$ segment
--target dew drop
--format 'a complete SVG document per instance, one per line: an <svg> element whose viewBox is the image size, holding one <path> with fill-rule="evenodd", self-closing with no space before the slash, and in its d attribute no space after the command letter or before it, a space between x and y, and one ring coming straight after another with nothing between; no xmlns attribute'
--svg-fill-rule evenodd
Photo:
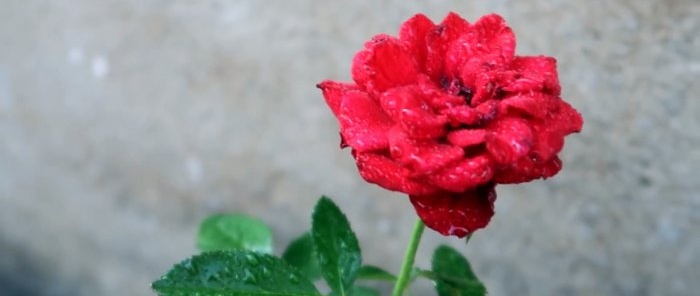
<svg viewBox="0 0 700 296"><path fill-rule="evenodd" d="M300 282L300 281L299 277L294 274L290 274L289 277L290 282L294 284L299 284Z"/></svg>
<svg viewBox="0 0 700 296"><path fill-rule="evenodd" d="M250 270L246 269L245 268L244 273L243 282L247 284L256 284L257 282L257 280L253 273Z"/></svg>
<svg viewBox="0 0 700 296"><path fill-rule="evenodd" d="M257 266L259 265L259 261L257 257L255 255L251 254L247 254L246 256L246 260L249 265L252 266Z"/></svg>

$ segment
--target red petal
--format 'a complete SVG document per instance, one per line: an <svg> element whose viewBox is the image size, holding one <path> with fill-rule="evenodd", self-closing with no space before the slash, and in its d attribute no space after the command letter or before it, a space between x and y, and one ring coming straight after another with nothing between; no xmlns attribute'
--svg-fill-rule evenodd
<svg viewBox="0 0 700 296"><path fill-rule="evenodd" d="M539 93L527 93L507 97L502 100L499 106L502 112L505 113L513 109L521 111L537 119L544 119L549 108L547 106L549 97Z"/></svg>
<svg viewBox="0 0 700 296"><path fill-rule="evenodd" d="M445 113L452 122L458 125L460 124L471 125L477 125L481 123L481 117L479 113L473 108L469 106L459 106L444 110Z"/></svg>
<svg viewBox="0 0 700 296"><path fill-rule="evenodd" d="M444 136L446 133L446 128L447 118L443 116L439 116L429 111L421 109L403 109L401 112L400 120L399 124L409 136L415 139L435 139Z"/></svg>
<svg viewBox="0 0 700 296"><path fill-rule="evenodd" d="M529 157L524 157L509 167L496 172L493 178L493 182L501 184L511 184L527 182L541 178L548 178L553 176L561 170L561 161L557 156L544 163L539 163Z"/></svg>
<svg viewBox="0 0 700 296"><path fill-rule="evenodd" d="M431 107L435 110L442 110L447 109L458 106L465 105L465 101L463 97L446 93L443 89L434 83L429 77L425 75L421 75L419 78L418 85L423 97L425 101L429 103Z"/></svg>
<svg viewBox="0 0 700 296"><path fill-rule="evenodd" d="M498 103L494 101L489 101L474 108L467 106L459 106L444 110L449 119L454 123L459 123L472 126L477 126L488 122L492 120L496 117L498 110Z"/></svg>
<svg viewBox="0 0 700 296"><path fill-rule="evenodd" d="M468 22L455 13L450 12L443 21L430 32L429 33L427 39L428 49L425 70L433 79L438 80L443 75L445 62L445 54L447 50L456 39L461 35L466 33L470 26Z"/></svg>
<svg viewBox="0 0 700 296"><path fill-rule="evenodd" d="M369 97L366 93L358 91L350 91L345 95L340 107L340 113L338 117L340 124L342 137L346 144L355 149L361 152L388 148L388 140L386 134L393 124L390 118L382 111L377 103Z"/></svg>
<svg viewBox="0 0 700 296"><path fill-rule="evenodd" d="M413 138L418 139L434 139L443 136L445 133L446 118L433 113L430 105L422 99L422 94L417 86L409 86L395 88L388 90L382 94L379 101L383 109L393 120L398 122L401 127Z"/></svg>
<svg viewBox="0 0 700 296"><path fill-rule="evenodd" d="M463 35L446 50L445 57L445 72L453 77L460 75L465 85L472 87L476 85L477 74L482 75L491 75L493 69L501 68L512 61L515 51L515 38L514 34L501 17L495 14L490 14L481 18L474 24L470 28L469 32Z"/></svg>
<svg viewBox="0 0 700 296"><path fill-rule="evenodd" d="M498 90L497 86L499 81L503 80L504 73L507 63L500 54L492 53L487 55L480 55L470 59L454 70L459 76L463 84L467 87L471 89L474 95L471 100L471 105L476 106L492 98L496 95Z"/></svg>
<svg viewBox="0 0 700 296"><path fill-rule="evenodd" d="M583 123L583 119L580 113L575 109L571 105L565 101L559 98L552 98L556 107L555 111L551 113L552 115L553 125L557 126L559 131L564 135L567 135L571 133L577 133L581 131Z"/></svg>
<svg viewBox="0 0 700 296"><path fill-rule="evenodd" d="M533 145L533 132L525 120L517 118L507 117L493 122L486 127L489 132L486 138L486 148L493 160L500 164L509 164L514 162L529 153Z"/></svg>
<svg viewBox="0 0 700 296"><path fill-rule="evenodd" d="M417 14L402 24L399 33L399 39L407 43L409 48L409 51L414 54L415 59L420 69L425 70L425 66L428 48L427 47L427 36L429 32L435 28L435 25L429 18L422 14Z"/></svg>
<svg viewBox="0 0 700 296"><path fill-rule="evenodd" d="M535 138L535 144L532 150L533 155L542 161L546 161L552 158L563 148L565 136L571 133L580 131L582 126L582 119L579 113L567 103L558 98L550 98L550 107L546 119L539 122L533 122L532 126Z"/></svg>
<svg viewBox="0 0 700 296"><path fill-rule="evenodd" d="M357 53L353 61L352 70L352 75L355 82L359 85L363 86L368 91L377 94L394 87L415 83L419 72L413 55L401 40L387 35L378 35L365 44L365 49Z"/></svg>
<svg viewBox="0 0 700 296"><path fill-rule="evenodd" d="M477 145L484 143L486 135L486 131L482 129L462 129L451 132L447 135L447 139L449 143L461 147L467 147Z"/></svg>
<svg viewBox="0 0 700 296"><path fill-rule="evenodd" d="M413 86L400 87L394 88L386 91L380 96L379 101L382 108L394 121L401 121L401 112L405 109L418 109L429 110L430 106L422 100L420 91L417 86L411 85Z"/></svg>
<svg viewBox="0 0 700 296"><path fill-rule="evenodd" d="M559 96L561 90L558 78L556 59L544 56L527 56L523 57L516 57L511 64L513 78L508 79L505 83L504 90L517 93L536 91L540 91L555 96Z"/></svg>
<svg viewBox="0 0 700 296"><path fill-rule="evenodd" d="M356 90L358 89L357 85L350 83L345 83L329 80L325 80L317 85L318 88L322 90L325 100L327 104L333 113L337 117L339 114L340 106L343 98L345 94L349 91Z"/></svg>
<svg viewBox="0 0 700 296"><path fill-rule="evenodd" d="M415 194L419 195L428 194L432 194L438 190L431 185L414 181L409 178L411 172L407 169L385 156L371 153L354 153L357 166L361 176L368 182L376 184L384 188L389 190L402 192L408 194Z"/></svg>
<svg viewBox="0 0 700 296"><path fill-rule="evenodd" d="M491 52L498 52L507 61L512 60L514 56L516 43L514 34L511 28L507 26L505 20L500 16L496 14L490 14L482 17L474 23L471 29L474 38L473 43L482 45L474 49L478 52L484 53Z"/></svg>
<svg viewBox="0 0 700 296"><path fill-rule="evenodd" d="M531 125L534 136L534 144L532 148L532 156L535 158L536 162L542 162L547 161L556 156L556 154L560 152L564 144L564 134L555 129L556 127L546 124L534 123Z"/></svg>
<svg viewBox="0 0 700 296"><path fill-rule="evenodd" d="M487 156L478 156L472 158L464 159L436 173L430 174L425 176L426 180L430 183L444 190L452 192L462 192L486 183L490 181L493 175L493 170Z"/></svg>
<svg viewBox="0 0 700 296"><path fill-rule="evenodd" d="M410 200L413 205L418 215L425 224L432 229L446 236L453 235L461 238L477 230L486 227L494 213L494 208L493 204L496 198L495 186L491 183L466 192L458 193L441 192L430 195L410 195Z"/></svg>
<svg viewBox="0 0 700 296"><path fill-rule="evenodd" d="M459 147L443 144L439 144L433 141L420 142L410 138L401 128L394 128L389 133L390 151L391 157L412 171L412 176L417 176L434 172L460 159L464 156L464 151Z"/></svg>

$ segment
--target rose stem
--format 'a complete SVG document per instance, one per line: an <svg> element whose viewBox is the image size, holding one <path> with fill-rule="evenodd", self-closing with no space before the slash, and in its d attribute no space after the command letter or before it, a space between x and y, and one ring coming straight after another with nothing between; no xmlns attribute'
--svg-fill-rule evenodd
<svg viewBox="0 0 700 296"><path fill-rule="evenodd" d="M425 227L421 219L417 219L414 225L410 239L404 258L399 275L395 285L393 289L392 296L401 296L407 285L410 279L416 254L421 238L423 232Z"/></svg>

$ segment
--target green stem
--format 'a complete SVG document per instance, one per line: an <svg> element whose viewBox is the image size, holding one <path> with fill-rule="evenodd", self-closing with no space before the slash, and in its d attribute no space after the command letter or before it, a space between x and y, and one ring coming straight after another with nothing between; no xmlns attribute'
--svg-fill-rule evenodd
<svg viewBox="0 0 700 296"><path fill-rule="evenodd" d="M401 296L403 293L410 280L416 253L421 239L422 234L424 230L425 226L421 220L418 218L414 225L413 229L407 249L404 258L400 272L392 293L392 296Z"/></svg>

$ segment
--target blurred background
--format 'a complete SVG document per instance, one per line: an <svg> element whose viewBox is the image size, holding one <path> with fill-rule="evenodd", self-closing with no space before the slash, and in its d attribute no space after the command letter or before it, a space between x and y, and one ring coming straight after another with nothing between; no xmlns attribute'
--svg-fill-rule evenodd
<svg viewBox="0 0 700 296"><path fill-rule="evenodd" d="M311 208L321 194L331 195L347 214L362 243L366 262L397 271L415 214L406 197L362 182L347 150L338 150L337 125L314 84L324 79L349 80L350 59L368 38L379 32L395 34L402 21L421 11L437 21L452 10L472 21L489 12L501 13L515 30L519 55L542 54L558 57L564 98L584 114L584 132L569 137L563 154L564 171L550 180L500 188L495 217L488 228L478 233L469 243L428 233L420 249L418 265L427 266L434 246L448 242L467 255L493 295L669 295L698 295L700 267L700 139L700 2L693 0L584 0L478 1L328 0L80 1L0 0L0 296L36 295L153 295L148 285L173 264L195 252L194 237L200 219L215 212L245 212L272 224L278 255L290 240L309 228ZM433 295L429 282L417 284L412 295Z"/></svg>

